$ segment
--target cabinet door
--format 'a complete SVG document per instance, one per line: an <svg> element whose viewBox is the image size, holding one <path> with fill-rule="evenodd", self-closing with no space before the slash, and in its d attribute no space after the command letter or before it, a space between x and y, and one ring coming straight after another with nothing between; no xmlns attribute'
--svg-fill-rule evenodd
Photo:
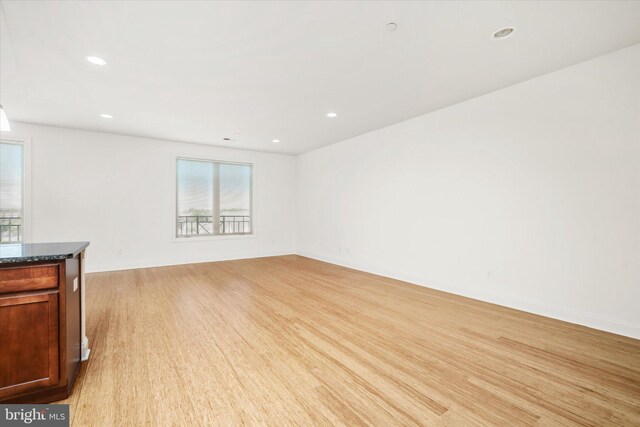
<svg viewBox="0 0 640 427"><path fill-rule="evenodd" d="M9 297L0 297L0 399L9 396L57 384L59 375L58 342L58 291L49 293L16 295Z"/></svg>

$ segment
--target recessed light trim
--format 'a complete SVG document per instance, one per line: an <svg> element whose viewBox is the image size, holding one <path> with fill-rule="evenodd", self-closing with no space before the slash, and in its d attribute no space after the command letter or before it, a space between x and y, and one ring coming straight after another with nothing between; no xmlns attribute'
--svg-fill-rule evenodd
<svg viewBox="0 0 640 427"><path fill-rule="evenodd" d="M397 25L397 24L393 22L390 22L385 25L385 29L390 32L392 32L396 30L398 26Z"/></svg>
<svg viewBox="0 0 640 427"><path fill-rule="evenodd" d="M337 113L333 112L330 112L325 115L330 118L334 118L337 117Z"/></svg>
<svg viewBox="0 0 640 427"><path fill-rule="evenodd" d="M109 114L103 114L105 113L101 114L100 113L100 117L107 119L112 119L113 117L113 116Z"/></svg>
<svg viewBox="0 0 640 427"><path fill-rule="evenodd" d="M505 27L496 31L492 34L491 38L495 40L502 40L506 38L511 37L515 32L515 27Z"/></svg>
<svg viewBox="0 0 640 427"><path fill-rule="evenodd" d="M102 58L95 56L87 56L86 59L89 62L95 65L99 65L102 66L107 64L107 62Z"/></svg>
<svg viewBox="0 0 640 427"><path fill-rule="evenodd" d="M280 143L280 140L278 139L273 139L272 142L278 144L276 143Z"/></svg>

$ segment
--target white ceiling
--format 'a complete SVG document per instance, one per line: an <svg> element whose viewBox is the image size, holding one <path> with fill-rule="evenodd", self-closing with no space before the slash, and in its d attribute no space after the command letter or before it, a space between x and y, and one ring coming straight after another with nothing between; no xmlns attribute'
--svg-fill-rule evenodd
<svg viewBox="0 0 640 427"><path fill-rule="evenodd" d="M417 116L615 50L640 42L640 2L610 1L506 2L382 2L312 2L60 1L5 1L0 1L0 100L11 120L285 153L300 153ZM518 28L512 37L495 42L490 34L506 25ZM84 60L89 55L101 56L109 63L102 68ZM388 21L399 24L396 32L385 31ZM324 116L330 110L340 115L332 120ZM110 120L98 117L102 112L115 116ZM225 143L224 136L237 140Z"/></svg>

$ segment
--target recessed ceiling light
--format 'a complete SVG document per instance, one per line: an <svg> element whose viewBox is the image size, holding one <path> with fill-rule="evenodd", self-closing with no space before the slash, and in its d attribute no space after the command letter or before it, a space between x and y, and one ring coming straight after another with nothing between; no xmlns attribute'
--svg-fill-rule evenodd
<svg viewBox="0 0 640 427"><path fill-rule="evenodd" d="M278 143L281 141L278 139L273 139L272 142L274 143Z"/></svg>
<svg viewBox="0 0 640 427"><path fill-rule="evenodd" d="M512 27L508 27L501 29L493 33L493 39L502 39L506 38L510 36L514 33L515 29Z"/></svg>
<svg viewBox="0 0 640 427"><path fill-rule="evenodd" d="M88 59L86 60L93 64L98 65L106 65L106 61L103 59L99 57L93 56L89 56L85 58Z"/></svg>
<svg viewBox="0 0 640 427"><path fill-rule="evenodd" d="M337 113L333 112L330 112L325 115L330 118L334 118L337 117Z"/></svg>
<svg viewBox="0 0 640 427"><path fill-rule="evenodd" d="M385 25L385 29L388 31L392 32L396 30L397 29L397 25L396 23L390 22Z"/></svg>
<svg viewBox="0 0 640 427"><path fill-rule="evenodd" d="M231 141L231 139L227 137L224 137L223 140L226 141Z"/></svg>
<svg viewBox="0 0 640 427"><path fill-rule="evenodd" d="M108 114L100 114L100 117L107 119L112 119L113 117L112 115Z"/></svg>

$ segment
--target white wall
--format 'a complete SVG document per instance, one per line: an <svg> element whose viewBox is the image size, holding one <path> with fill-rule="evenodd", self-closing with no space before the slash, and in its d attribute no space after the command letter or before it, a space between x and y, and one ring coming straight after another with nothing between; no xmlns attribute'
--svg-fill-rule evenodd
<svg viewBox="0 0 640 427"><path fill-rule="evenodd" d="M36 242L61 241L91 241L87 253L87 271L96 271L286 254L294 252L295 214L295 157L289 156L223 148L53 127L12 123L12 132L2 135L10 138L25 137L31 138L32 218L31 241ZM254 202L255 236L235 238L216 238L212 240L175 242L173 238L175 211L175 156L182 156L254 163Z"/></svg>
<svg viewBox="0 0 640 427"><path fill-rule="evenodd" d="M640 44L435 112L299 156L298 168L298 215L297 252L306 255L436 288L640 338Z"/></svg>

